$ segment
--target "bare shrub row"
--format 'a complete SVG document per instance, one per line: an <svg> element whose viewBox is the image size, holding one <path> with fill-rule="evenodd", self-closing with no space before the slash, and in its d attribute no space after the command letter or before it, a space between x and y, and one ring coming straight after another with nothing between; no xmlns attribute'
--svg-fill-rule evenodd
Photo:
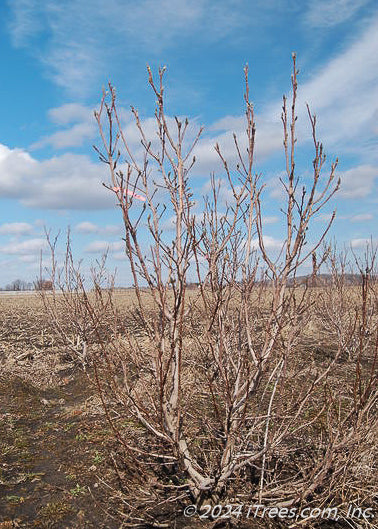
<svg viewBox="0 0 378 529"><path fill-rule="evenodd" d="M149 69L149 81L156 98L156 138L149 139L136 109L132 110L141 139L142 155L132 152L122 129L113 86L104 94L96 116L102 141L98 156L107 164L110 176L109 190L114 193L123 219L125 247L133 282L133 308L126 315L118 308L111 288L102 289L103 264L94 275L94 292L88 293L68 247L65 274L60 280L63 297L43 297L60 332L58 303L62 303L79 340L72 348L91 365L110 422L123 453L126 480L143 482L139 499L127 511L131 519L143 504L145 514L160 502L189 500L195 504L249 501L285 507L307 503L347 505L351 501L368 504L374 499L377 420L377 285L373 251L363 264L357 259L361 281L357 286L346 285L347 261L324 243L333 219L316 239L312 230L313 222L337 191L336 162L331 164L325 174L325 154L316 134L316 118L307 110L313 139L312 177L306 182L300 181L296 168L296 131L297 72L294 58L291 100L283 99L282 118L286 176L282 179L285 240L278 254L270 252L263 231L263 183L254 168L255 129L254 110L250 100L247 68L245 72L246 139L233 138L238 161L232 167L216 144L230 192L226 206L220 201L217 180L211 179L211 191L200 214L191 187L190 173L195 163L193 153L202 131L190 138L188 121L166 118L162 69L156 82ZM302 265L312 259L312 285L321 267L329 266L331 283L321 288L311 288L298 279ZM163 227L167 217L174 217L174 235ZM52 279L57 286L54 242L50 241L54 263ZM97 348L87 347L94 335Z"/></svg>

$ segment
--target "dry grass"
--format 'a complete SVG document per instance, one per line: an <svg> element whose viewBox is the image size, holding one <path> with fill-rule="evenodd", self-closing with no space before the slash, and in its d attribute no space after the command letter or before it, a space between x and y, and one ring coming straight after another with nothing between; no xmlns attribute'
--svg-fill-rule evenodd
<svg viewBox="0 0 378 529"><path fill-rule="evenodd" d="M186 477L177 466L161 465L143 456L131 458L118 443L114 444L113 435L106 421L96 387L92 384L93 372L90 366L86 375L49 320L42 301L38 295L2 296L0 316L1 340L2 399L14 395L19 403L6 412L4 416L7 480L5 521L15 518L20 527L59 527L59 520L66 520L66 527L79 527L77 517L80 512L88 513L88 498L75 484L54 484L42 503L37 501L33 479L25 481L26 494L19 492L16 478L28 474L19 467L36 457L43 457L31 440L35 434L53 436L53 443L78 444L72 454L74 467L84 453L103 453L104 442L110 447L114 455L104 457L106 465L101 491L113 502L111 510L104 505L90 517L107 515L108 527L119 527L128 520L144 520L139 527L148 527L147 520L187 526L180 513L189 500L185 493ZM358 350L354 356L340 355L324 384L315 391L301 413L300 420L309 423L309 427L288 435L270 454L266 461L267 485L262 501L273 503L285 492L288 496L304 481L316 462L323 460L331 431L335 432L353 406L353 391ZM344 510L349 503L377 508L377 410L375 404L365 419L354 442L339 448L336 467L329 469L328 476L307 501L311 505L343 505ZM218 459L220 438L217 432L219 426L207 393L197 389L206 387L211 360L201 348L201 304L196 302L196 311L185 327L182 397L185 401L185 435L192 440L190 447L204 468L212 468ZM329 292L324 288L309 290L309 301L315 302L292 349L286 380L279 388L274 423L271 427L272 440L292 412L290 408L300 398L302 389L315 374L329 364L337 353L337 343L331 341L332 329L325 329L322 317L322 304ZM117 327L114 326L114 313L109 314L109 333L93 337L89 344L89 355L96 359L105 344L130 362L129 371L135 378L135 387L147 404L154 389L148 369L140 371L129 355L131 338L147 360L153 346L135 314L135 299L130 291L114 292L112 307L117 315ZM104 388L102 392L119 434L147 453L164 449L129 412L126 401L122 402L122 383L116 393ZM221 503L256 502L258 487L258 463L235 475ZM269 402L269 393L263 398L250 401L245 429L254 431L248 436L251 446L261 443L265 423L255 420ZM362 380L366 380L374 362L374 341L372 335L360 366ZM270 296L269 291L255 321L256 343L262 338ZM59 477L62 466L69 466L64 455L58 451L44 462ZM87 467L73 472L94 491L88 458ZM15 436L8 423L25 424L26 416L29 426ZM107 430L106 439L97 434L91 441L88 433L92 427ZM103 384L113 379L98 365ZM45 525L48 514L54 511L57 517L54 523ZM319 414L326 393L329 397L329 407ZM67 322L66 333L73 332L70 323L62 312L62 322ZM218 388L218 408L224 407L224 399ZM359 298L358 288L350 287L351 298ZM57 487L66 491L56 497ZM39 474L29 466L29 474ZM196 295L194 291L189 294L194 302ZM261 523L269 522L254 520L256 527ZM96 527L88 520L86 527ZM150 318L154 318L152 302ZM280 523L269 520L277 528ZM370 324L375 325L375 313Z"/></svg>

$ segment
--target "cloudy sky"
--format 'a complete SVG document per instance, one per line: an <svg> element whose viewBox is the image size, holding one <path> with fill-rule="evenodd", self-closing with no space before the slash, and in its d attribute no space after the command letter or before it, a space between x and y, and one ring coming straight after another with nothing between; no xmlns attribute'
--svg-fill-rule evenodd
<svg viewBox="0 0 378 529"><path fill-rule="evenodd" d="M257 128L257 150L256 171L261 172L266 186L264 197L267 241L274 247L282 237L281 194L277 183L283 169L280 111L282 94L290 92L291 52L296 51L299 70L298 139L300 169L305 177L310 174L312 158L310 135L305 103L309 103L318 120L318 132L330 161L338 157L342 187L337 197L316 221L320 230L333 208L337 207L337 219L331 233L340 245L362 247L370 237L377 241L378 165L377 137L378 129L378 10L373 0L158 0L58 0L11 0L0 3L0 39L2 66L0 70L1 109L0 138L0 287L17 278L33 280L38 272L40 250L45 247L44 227L55 233L70 226L77 257L84 257L87 265L109 247L111 265L120 268L120 282L128 282L122 249L120 217L112 195L100 184L108 181L106 167L99 162L91 145L100 143L92 111L99 105L102 88L110 80L116 87L130 143L137 151L140 143L131 122L130 105L136 106L148 131L153 129L154 98L147 84L146 64L156 71L159 65L167 65L166 87L168 115L189 116L193 131L202 124L206 130L197 150L197 163L193 171L193 186L197 194L206 192L211 171L222 180L223 174L213 146L218 141L231 163L236 160L232 145L232 132L243 137L243 66L249 63L252 97L255 104Z"/></svg>

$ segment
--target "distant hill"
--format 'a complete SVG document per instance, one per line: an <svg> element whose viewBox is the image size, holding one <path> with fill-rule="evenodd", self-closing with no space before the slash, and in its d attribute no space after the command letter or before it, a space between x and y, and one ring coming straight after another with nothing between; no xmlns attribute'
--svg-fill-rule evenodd
<svg viewBox="0 0 378 529"><path fill-rule="evenodd" d="M331 274L319 274L315 276L311 275L297 276L295 280L296 284L302 285L306 285L313 287L317 287L328 286L332 284L333 280ZM357 286L362 284L362 278L361 274L351 274L344 274L344 284L348 286ZM289 281L289 286L292 286L294 283L294 279L290 278Z"/></svg>

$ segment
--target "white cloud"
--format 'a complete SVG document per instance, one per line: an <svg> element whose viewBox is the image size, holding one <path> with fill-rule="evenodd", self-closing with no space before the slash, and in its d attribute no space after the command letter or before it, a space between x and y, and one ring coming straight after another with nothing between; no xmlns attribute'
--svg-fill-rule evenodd
<svg viewBox="0 0 378 529"><path fill-rule="evenodd" d="M371 51L378 49L378 17L375 17L364 31L355 36L349 47L330 60L315 73L310 80L302 84L299 79L297 110L298 116L297 135L302 144L309 145L312 140L305 102L309 102L312 112L318 114L317 126L318 136L323 142L327 151L332 150L342 158L344 152L358 156L365 161L359 166L344 172L343 185L339 197L354 198L365 197L371 192L376 174L375 166L378 162L376 146L377 139L378 89L378 54ZM212 146L215 142L219 143L226 159L232 164L238 162L232 132L236 133L239 138L242 150L246 149L245 122L244 117L226 116L210 126L210 130L218 133L202 142L196 150L201 168L221 170L221 165ZM279 122L281 110L281 102L273 100L256 119L256 152L258 161L282 149L282 128ZM280 191L276 188L273 192L278 199Z"/></svg>
<svg viewBox="0 0 378 529"><path fill-rule="evenodd" d="M360 8L370 3L370 0L310 0L308 10L303 21L310 26L315 28L322 27L331 27L347 21L351 18L358 12Z"/></svg>
<svg viewBox="0 0 378 529"><path fill-rule="evenodd" d="M246 124L245 117L226 116L211 125L206 129L216 134L208 135L200 140L194 151L197 160L194 170L197 173L209 173L213 171L224 171L222 162L214 147L217 142L219 144L222 155L227 161L231 170L239 161L233 134L236 134L240 150L245 157L247 149ZM282 148L282 127L280 123L280 113L278 110L275 116L274 113L262 113L256 117L255 161L260 162Z"/></svg>
<svg viewBox="0 0 378 529"><path fill-rule="evenodd" d="M108 251L110 252L114 252L124 249L125 245L124 241L111 242L107 241L94 241L86 246L84 250L88 253L104 253Z"/></svg>
<svg viewBox="0 0 378 529"><path fill-rule="evenodd" d="M114 207L116 199L113 193L103 187L102 182L109 183L108 167L101 162L93 163L88 156L71 153L67 153L40 161L30 155L27 151L20 149L12 149L0 144L0 197L14 199L20 201L22 205L35 208L64 210L71 209L77 209L88 210ZM133 131L133 127L130 125L126 127L126 135L131 149L137 159L142 160L143 149L140 143L140 136ZM141 122L146 125L146 137L154 136L155 122L154 118L149 118ZM119 233L119 229L111 225L99 228L98 233ZM152 162L150 167L155 182L161 181L161 176ZM155 198L161 197L163 191L159 190ZM174 118L166 118L171 122Z"/></svg>
<svg viewBox="0 0 378 529"><path fill-rule="evenodd" d="M13 9L13 19L10 23L9 27L13 40L15 46L20 47L26 45L30 39L39 33L42 29L42 23L40 20L40 9L38 8L39 0L18 0L17 5L10 5Z"/></svg>
<svg viewBox="0 0 378 529"><path fill-rule="evenodd" d="M51 121L58 126L63 126L72 125L64 130L60 130L48 136L44 137L30 146L31 149L38 149L50 145L54 148L59 149L65 149L71 147L81 147L85 141L95 138L98 132L92 109L77 103L70 103L49 110L48 114Z"/></svg>
<svg viewBox="0 0 378 529"><path fill-rule="evenodd" d="M343 151L360 155L367 163L376 163L378 159L375 147L377 130L376 119L378 112L378 81L378 54L372 53L373 49L378 49L378 18L374 18L370 25L362 34L357 36L349 47L327 63L308 81L299 85L297 110L298 116L297 134L302 143L308 143L312 141L305 102L309 102L312 110L319 114L318 123L318 136L324 143L327 150L331 149L342 157ZM223 155L233 169L238 162L238 158L234 143L233 132L237 135L242 154L246 151L247 143L245 132L246 124L244 116L225 116L209 126L194 152L197 162L193 170L195 174L208 174L213 171L223 172L223 166L214 148L215 143L219 144ZM258 163L278 151L282 150L282 125L280 121L281 102L274 101L255 117L256 123L255 159ZM356 196L365 196L371 190L369 173L361 166L362 183L356 186ZM351 196L347 172L343 189L339 196Z"/></svg>
<svg viewBox="0 0 378 529"><path fill-rule="evenodd" d="M33 143L30 147L32 149L38 149L50 145L56 149L64 149L70 147L79 147L83 145L85 141L95 137L97 132L96 124L92 123L79 123L66 130L59 131L43 138L37 142Z"/></svg>
<svg viewBox="0 0 378 529"><path fill-rule="evenodd" d="M328 212L330 213L324 213L319 215L316 219L317 222L324 222L328 224L331 220L333 216L333 212ZM341 218L338 214L336 218L339 219Z"/></svg>
<svg viewBox="0 0 378 529"><path fill-rule="evenodd" d="M280 119L280 110L278 107L277 112L264 112L255 116L256 124L256 130L255 153L257 157L264 158L282 147L282 127ZM236 161L236 154L233 133L237 135L238 140L241 144L242 149L246 150L247 146L247 139L245 134L246 126L246 120L245 116L235 117L237 116L225 116L213 124L209 128L210 131L224 131L216 140L222 146L222 138L227 138L229 145L226 149L230 147Z"/></svg>
<svg viewBox="0 0 378 529"><path fill-rule="evenodd" d="M39 252L47 247L47 243L46 239L40 238L35 238L20 242L12 242L6 245L0 247L0 252L7 254L15 255L19 255L38 254Z"/></svg>
<svg viewBox="0 0 378 529"><path fill-rule="evenodd" d="M282 248L283 241L276 239L273 237L268 235L264 235L263 238L263 242L267 250L277 250ZM256 249L259 248L259 243L258 239L254 239L252 242L252 247Z"/></svg>
<svg viewBox="0 0 378 529"><path fill-rule="evenodd" d="M263 241L266 248L269 249L280 249L282 246L283 242L280 240L276 239L273 237L266 235L263 236Z"/></svg>
<svg viewBox="0 0 378 529"><path fill-rule="evenodd" d="M74 229L78 232L83 233L96 233L99 231L99 227L93 223L88 221L84 221L76 225Z"/></svg>
<svg viewBox="0 0 378 529"><path fill-rule="evenodd" d="M20 149L10 149L4 145L0 145L0 197L19 200L22 204L29 207L59 209L92 209L112 207L114 203L114 198L111 193L103 188L102 181L108 182L106 168L101 164L94 164L87 156L68 153L42 161L38 161L25 151Z"/></svg>
<svg viewBox="0 0 378 529"><path fill-rule="evenodd" d="M354 35L347 48L313 72L311 78L304 83L298 78L299 83L297 105L298 120L297 125L297 135L302 144L312 142L311 132L306 107L308 101L312 112L318 115L317 126L318 137L323 142L327 152L331 150L341 157L344 151L349 154L353 153L363 158L365 163L376 163L378 159L376 146L377 138L378 94L378 54L373 51L378 49L378 17L374 16L368 25ZM208 130L215 134L206 137L196 150L200 166L203 162L206 169L213 168L215 163L218 170L221 166L213 147L215 142L219 142L226 159L233 163L237 162L237 158L232 132L237 134L243 151L246 147L245 129L246 125L244 116L226 116L209 126ZM256 115L256 153L258 161L282 149L282 126L280 122L282 101L271 101L261 113ZM298 62L300 68L300 56Z"/></svg>
<svg viewBox="0 0 378 529"><path fill-rule="evenodd" d="M350 199L363 198L369 195L373 189L375 180L378 176L378 168L370 165L361 165L340 173L341 179L341 187L338 195L344 198Z"/></svg>
<svg viewBox="0 0 378 529"><path fill-rule="evenodd" d="M371 165L359 165L344 171L337 172L336 177L341 177L341 186L334 198L353 199L368 197L373 192L375 181L378 176L378 167ZM286 180L286 175L282 172L269 179L266 183L270 197L282 201L286 201L286 193L279 179ZM318 220L330 220L331 213L327 213L321 215ZM302 180L302 184L306 184L306 176ZM327 175L326 170L323 174ZM323 184L320 181L320 186ZM349 216L344 218L351 218Z"/></svg>
<svg viewBox="0 0 378 529"><path fill-rule="evenodd" d="M118 253L114 253L112 257L117 261L127 261L128 259L128 258L125 252L116 252Z"/></svg>
<svg viewBox="0 0 378 529"><path fill-rule="evenodd" d="M34 44L51 77L60 85L76 94L97 83L97 78L109 75L109 60L114 63L126 54L149 50L149 54L161 55L163 49L174 44L176 39L194 38L201 33L202 39L215 41L231 35L237 37L237 30L247 24L268 27L272 22L272 12L281 13L287 10L298 13L300 9L296 2L275 0L255 1L255 17L246 17L246 3L242 1L178 0L173 4L168 0L142 0L138 2L110 0L106 3L96 0L86 3L76 0L40 2L36 0L13 0L10 6L12 17L10 28L15 44L24 46ZM362 28L349 37L349 46L322 66L309 81L300 87L298 106L300 118L305 118L302 130L309 132L304 104L306 100L319 115L319 132L326 145L338 151L345 148L354 153L367 152L372 157L377 157L374 141L378 95L378 54L373 52L378 48L378 18L372 15L370 26ZM87 119L91 112L89 107L72 103L50 111L50 116L58 125L74 125L41 140L37 146L50 144L57 148L79 145L93 135L95 128ZM231 131L242 133L245 127L244 120L234 116L226 116L208 129L214 137L204 139L198 147L199 170L220 169L219 159L213 149L214 141L218 141L230 162L236 160ZM315 26L334 25L351 17L362 7L373 2L366 0L311 0L304 6L306 22ZM280 122L281 102L276 101L257 117L257 157L264 157L283 147ZM45 43L43 50L38 48L39 42L32 40L37 33Z"/></svg>
<svg viewBox="0 0 378 529"><path fill-rule="evenodd" d="M262 224L265 225L277 223L279 221L279 217L275 216L263 216L262 220Z"/></svg>
<svg viewBox="0 0 378 529"><path fill-rule="evenodd" d="M19 236L28 235L32 233L33 231L33 226L30 224L22 222L16 222L14 223L5 223L1 225L0 226L0 235L8 235Z"/></svg>
<svg viewBox="0 0 378 529"><path fill-rule="evenodd" d="M361 34L357 35L351 45L347 49L331 60L307 82L299 88L299 108L305 113L304 104L307 100L310 104L312 111L319 115L318 126L319 135L329 149L331 145L336 150L346 149L348 153L364 154L364 160L368 155L373 159L378 159L375 147L376 139L376 122L375 117L378 107L378 54L373 51L378 49L378 17L374 17L370 24Z"/></svg>
<svg viewBox="0 0 378 529"><path fill-rule="evenodd" d="M176 218L175 216L171 216L168 218L166 218L161 222L160 229L164 231L164 232L171 231L175 230L176 224Z"/></svg>
<svg viewBox="0 0 378 529"><path fill-rule="evenodd" d="M124 233L124 227L121 220L120 225L107 225L99 227L99 233L111 235L115 235L118 234L120 235Z"/></svg>
<svg viewBox="0 0 378 529"><path fill-rule="evenodd" d="M93 111L91 108L77 103L69 103L61 106L50 109L48 113L50 120L54 123L58 125L68 125L74 123L86 122L94 120Z"/></svg>
<svg viewBox="0 0 378 529"><path fill-rule="evenodd" d="M284 187L282 184L281 179L284 183L287 179L286 172L280 170L280 172L271 177L267 178L265 185L270 197L278 200L281 202L285 203L287 199L287 195Z"/></svg>
<svg viewBox="0 0 378 529"><path fill-rule="evenodd" d="M150 56L156 57L178 38L182 39L200 34L210 41L222 39L232 31L246 22L245 17L237 2L202 0L191 1L183 0L140 0L139 2L111 0L105 3L99 0L84 3L80 0L68 0L62 4L59 0L44 2L36 0L13 0L10 4L12 19L9 27L15 46L28 46L45 66L50 77L59 85L67 89L72 93L81 93L92 86L98 77L107 75L109 62L120 61L125 54L148 50ZM44 36L43 48L35 37Z"/></svg>
<svg viewBox="0 0 378 529"><path fill-rule="evenodd" d="M366 238L355 238L350 241L350 244L352 248L364 248L371 247L371 245L376 246L378 242L378 239Z"/></svg>
<svg viewBox="0 0 378 529"><path fill-rule="evenodd" d="M23 255L19 256L19 259L21 262L35 264L40 262L40 257L41 256L37 255L25 254L27 255Z"/></svg>
<svg viewBox="0 0 378 529"><path fill-rule="evenodd" d="M367 196L373 190L375 165L378 160L375 147L377 105L373 103L378 100L378 55L370 51L378 48L378 18L374 18L362 35L357 35L350 46L320 69L309 81L300 86L298 110L300 119L298 133L310 140L304 102L308 100L319 115L319 135L332 149L352 153L364 156L364 164L344 172L342 189L339 196L345 198L358 198ZM102 181L108 182L108 173L103 165L94 163L86 156L67 154L42 161L32 158L28 152L18 149L12 150L0 145L0 196L19 199L25 206L61 209L77 208L88 209L111 207L114 203L114 197L100 186ZM193 169L193 175L207 176L211 171L222 172L222 165L214 148L216 141L220 144L223 154L232 166L238 162L232 132L236 132L239 137L242 151L246 149L245 122L244 117L226 116L211 125L195 150L197 162ZM75 102L50 110L50 117L57 125L69 127L41 140L38 144L63 148L78 145L95 134L95 123L90 124L90 108ZM282 128L279 120L281 103L275 100L257 117L256 152L258 161L282 149ZM140 156L142 150L139 133L130 121L130 114L121 109L124 113L125 133L132 149ZM54 2L50 2L50 14L54 20L54 38L62 38L61 17L71 20L72 14L67 14ZM201 18L209 0L202 0L196 8L180 2L183 20L191 20L192 16ZM155 118L147 118L142 121L148 138L155 138ZM84 31L97 25L97 20L80 12L80 19L84 23ZM14 9L27 12L33 2L23 2L16 0ZM77 1L71 0L75 13L79 11ZM141 4L155 10L148 0L143 0ZM112 2L108 11L121 9ZM194 137L196 126L195 121L189 136ZM100 12L104 13L105 7L99 5ZM167 17L171 18L171 10L167 10ZM175 27L181 27L180 20ZM227 188L222 193L227 194Z"/></svg>
<svg viewBox="0 0 378 529"><path fill-rule="evenodd" d="M120 234L123 232L123 228L122 224L118 225L110 225L100 226L88 221L84 221L77 224L74 229L77 232L85 234L91 234L98 233L111 235Z"/></svg>
<svg viewBox="0 0 378 529"><path fill-rule="evenodd" d="M361 222L363 222L371 220L374 218L372 214L368 213L364 213L366 214L361 214L355 215L350 218L350 221L354 223Z"/></svg>

